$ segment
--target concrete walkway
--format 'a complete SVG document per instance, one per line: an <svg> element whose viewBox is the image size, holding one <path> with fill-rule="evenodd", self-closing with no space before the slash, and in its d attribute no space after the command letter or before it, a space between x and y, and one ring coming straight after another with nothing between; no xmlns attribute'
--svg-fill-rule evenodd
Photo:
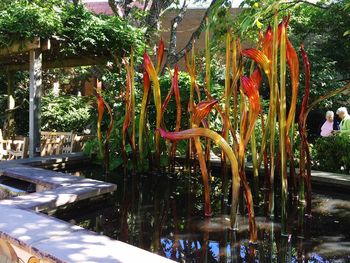
<svg viewBox="0 0 350 263"><path fill-rule="evenodd" d="M41 259L40 263L54 262L95 263L119 263L150 262L148 263L158 262L163 263L174 262L165 258L122 242L114 240L79 227L48 216L43 214L12 206L0 205L0 238L9 242L14 246L18 256L27 263L27 261L22 251Z"/></svg>
<svg viewBox="0 0 350 263"><path fill-rule="evenodd" d="M2 162L0 164L0 174L9 177L32 183L36 185L36 192L31 194L17 196L10 199L0 201L0 204L30 209L37 211L51 209L81 200L86 199L113 192L117 189L117 186L113 184L71 175L67 174L24 165L17 165L13 166Z"/></svg>
<svg viewBox="0 0 350 263"><path fill-rule="evenodd" d="M335 188L350 189L350 175L327 172L321 171L313 170L312 169L311 174L312 183L316 185L331 187ZM210 162L213 169L220 171L221 165L221 160L218 158L216 158ZM252 173L253 171L253 167L252 163L246 163L246 171ZM185 158L181 157L176 158L179 162L183 162ZM264 173L263 169L260 169L260 174ZM297 174L299 172L297 168L296 170Z"/></svg>
<svg viewBox="0 0 350 263"><path fill-rule="evenodd" d="M329 186L337 188L343 188L350 189L350 175L333 173L321 171L312 170L311 173L312 179L312 183L319 185L322 185Z"/></svg>

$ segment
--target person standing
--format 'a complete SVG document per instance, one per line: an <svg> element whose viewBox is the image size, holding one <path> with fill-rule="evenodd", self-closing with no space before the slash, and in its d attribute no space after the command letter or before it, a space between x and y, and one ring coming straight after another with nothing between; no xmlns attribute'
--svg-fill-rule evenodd
<svg viewBox="0 0 350 263"><path fill-rule="evenodd" d="M326 120L323 124L321 128L321 133L319 134L323 137L328 137L333 135L334 130L336 130L336 128L334 128L334 112L332 111L327 111L325 116Z"/></svg>
<svg viewBox="0 0 350 263"><path fill-rule="evenodd" d="M342 107L338 108L337 112L336 112L339 117L341 120L340 127L340 131L339 131L341 135L350 135L350 115L349 115L346 107Z"/></svg>

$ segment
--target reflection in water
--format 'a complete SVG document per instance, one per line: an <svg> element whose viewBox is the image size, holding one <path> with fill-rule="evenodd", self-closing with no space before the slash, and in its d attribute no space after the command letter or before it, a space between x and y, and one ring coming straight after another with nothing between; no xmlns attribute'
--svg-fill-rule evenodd
<svg viewBox="0 0 350 263"><path fill-rule="evenodd" d="M200 177L178 172L174 174L149 174L139 177L135 176L124 181L123 177L115 181L118 185L118 190L115 196L102 201L95 201L81 202L70 209L63 209L57 212L55 216L108 236L134 245L180 262L350 262L350 204L349 197L324 193L313 193L313 218L305 218L303 208L291 202L289 208L288 228L291 235L287 236L281 236L281 225L270 220L266 212L268 205L265 200L268 194L261 190L255 193L254 198L258 231L258 244L254 245L249 244L249 229L245 206L239 208L240 214L237 219L237 231L230 230L229 213L230 209L229 204L225 204L224 209L221 203L221 179L213 177L211 184L214 216L210 218L203 218L202 186ZM81 171L85 176L99 179L90 171ZM276 196L275 207L276 211L280 211L278 196ZM278 214L274 221L281 221Z"/></svg>

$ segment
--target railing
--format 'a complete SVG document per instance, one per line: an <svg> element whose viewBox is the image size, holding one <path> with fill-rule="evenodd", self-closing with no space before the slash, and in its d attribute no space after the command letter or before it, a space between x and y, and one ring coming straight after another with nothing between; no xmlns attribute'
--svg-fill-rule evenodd
<svg viewBox="0 0 350 263"><path fill-rule="evenodd" d="M56 155L62 154L82 151L82 150L87 140L94 138L94 136L88 135L78 135L71 132L57 132L41 131L41 156ZM23 158L27 158L28 154L28 137L18 136L13 139L4 139L0 129L0 160L10 160Z"/></svg>

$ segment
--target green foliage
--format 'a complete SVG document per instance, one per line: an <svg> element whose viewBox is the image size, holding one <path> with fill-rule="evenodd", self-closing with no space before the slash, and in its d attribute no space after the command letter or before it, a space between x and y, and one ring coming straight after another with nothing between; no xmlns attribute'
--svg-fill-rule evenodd
<svg viewBox="0 0 350 263"><path fill-rule="evenodd" d="M123 163L123 159L121 154L120 153L120 146L118 142L116 140L116 136L112 136L109 144L110 156L109 155L110 161L110 170L114 170L120 167ZM97 164L101 164L103 161L103 159L100 153L99 149L98 140L96 139L92 139L94 140L90 140L85 143L83 151L85 155L88 155L91 159L93 163ZM131 151L130 146L127 150L130 155Z"/></svg>
<svg viewBox="0 0 350 263"><path fill-rule="evenodd" d="M289 15L290 13L291 17L288 30L291 41L297 50L299 43L303 42L311 64L311 87L310 102L329 91L341 87L346 83L343 80L349 79L350 55L350 45L349 36L344 34L350 27L350 21L348 17L349 11L349 4L347 0L343 0L331 1L327 0L309 4L307 1L296 1L264 0L260 1L252 0L246 0L242 2L241 7L246 6L252 7L243 10L239 15L236 22L238 24L239 32L243 40L251 41L257 39L257 27L262 26L263 32L271 22L273 18L274 9L278 4L280 17ZM319 105L322 109L335 108L342 103L342 96L337 96ZM301 95L304 90L301 88ZM299 82L303 84L303 79Z"/></svg>
<svg viewBox="0 0 350 263"><path fill-rule="evenodd" d="M77 133L82 133L85 128L91 128L92 117L92 107L90 102L90 98L67 95L61 95L57 98L51 95L42 97L41 112L41 130L52 131L73 131ZM15 112L16 130L16 134L21 135L27 135L29 126L29 103L27 99L29 95L28 90L16 89L15 96L18 104L17 104ZM5 117L5 110L7 107L7 96L0 96L0 107L2 114L0 116L0 124L2 128Z"/></svg>
<svg viewBox="0 0 350 263"><path fill-rule="evenodd" d="M84 154L89 156L95 163L99 163L100 160L97 161L95 157L99 155L99 147L98 142L95 138L94 140L90 140L86 142L84 147L83 152Z"/></svg>
<svg viewBox="0 0 350 263"><path fill-rule="evenodd" d="M68 53L75 53L78 51L93 51L99 54L101 50L111 52L118 52L119 56L123 53L128 53L131 45L137 48L141 45L140 36L140 30L137 30L116 16L106 17L108 16L97 16L88 11L81 5L77 7L71 5L67 5L65 12L62 12L61 17L62 26L60 34L68 39L72 40L70 45L66 49Z"/></svg>
<svg viewBox="0 0 350 263"><path fill-rule="evenodd" d="M14 114L16 125L16 134L21 135L28 135L29 119L29 103L28 99L29 95L29 92L25 84L28 80L28 74L23 72L17 72L14 76L15 87L14 94L15 99L16 103L15 105ZM3 126L6 116L7 102L8 98L7 93L7 79L5 75L0 75L0 95L0 112L0 130Z"/></svg>
<svg viewBox="0 0 350 263"><path fill-rule="evenodd" d="M59 13L50 7L42 7L35 4L29 4L25 1L15 1L10 4L4 10L0 11L0 46L5 46L9 44L14 40L17 40L25 38L31 38L35 36L49 37L58 32L60 27L61 27Z"/></svg>
<svg viewBox="0 0 350 263"><path fill-rule="evenodd" d="M314 168L320 170L331 172L350 174L350 157L349 153L350 147L350 136L330 136L332 137L319 138L316 142L312 151L314 164Z"/></svg>
<svg viewBox="0 0 350 263"><path fill-rule="evenodd" d="M292 9L293 15L290 23L292 36L294 43L304 42L311 64L311 101L318 97L344 85L346 81L341 81L350 78L348 69L350 66L350 43L348 37L344 37L344 33L350 26L350 21L348 18L348 11L344 10L346 1L341 0L332 2L326 1L326 8L321 8L305 4L297 5ZM340 95L324 102L318 106L324 110L331 108L335 109L341 105L347 99Z"/></svg>
<svg viewBox="0 0 350 263"><path fill-rule="evenodd" d="M42 102L42 129L48 130L71 131L81 132L91 121L90 113L91 107L89 104L89 98L77 97L73 95L65 95L67 92L76 94L78 89L80 91L81 84L86 78L86 69L77 69L73 73L71 70L68 78L67 73L59 70L53 70L43 73ZM14 93L15 101L15 108L14 113L16 125L16 134L21 135L27 135L29 124L29 100L28 102L29 92L28 87L29 77L27 72L17 72L14 76L15 89ZM4 75L0 75L0 93L5 94L0 96L0 127L2 127L5 119L7 106L7 81ZM52 89L52 81L59 78L61 85L61 90L60 97L56 98L50 93ZM70 87L68 91L64 89L65 85Z"/></svg>
<svg viewBox="0 0 350 263"><path fill-rule="evenodd" d="M43 3L40 1L34 1L16 0L0 8L0 46L7 46L14 41L35 37L48 38L53 37L60 40L61 44L58 56L65 55L91 53L109 55L114 54L121 56L129 52L131 45L139 52L143 49L142 38L142 31L131 26L125 21L116 16L110 16L96 15L87 10L83 5L74 5L65 1L50 1Z"/></svg>
<svg viewBox="0 0 350 263"><path fill-rule="evenodd" d="M63 95L56 97L50 95L42 98L41 117L42 127L40 129L50 131L66 131L83 132L83 129L90 125L90 112L92 108L89 102L89 98L83 97L71 96Z"/></svg>

